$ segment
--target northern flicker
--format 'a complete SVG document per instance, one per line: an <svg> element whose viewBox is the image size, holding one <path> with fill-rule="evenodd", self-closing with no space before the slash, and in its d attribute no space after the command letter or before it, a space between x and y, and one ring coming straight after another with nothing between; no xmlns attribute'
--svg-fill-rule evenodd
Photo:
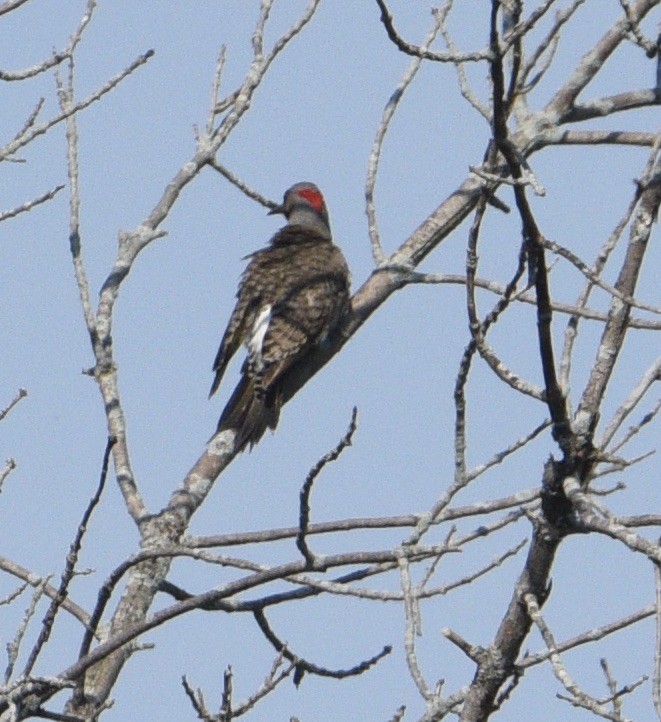
<svg viewBox="0 0 661 722"><path fill-rule="evenodd" d="M235 307L223 336L213 367L215 374L209 397L215 393L231 358L242 343L247 347L247 356L242 367L240 380L221 415L217 431L232 429L236 431L235 449L239 451L258 442L267 428L276 428L281 406L281 381L285 373L301 360L335 328L348 306L350 278L348 267L340 249L333 244L325 201L317 186L306 181L294 185L286 191L282 204L268 214L284 214L288 223L271 238L268 246L247 256L250 260L241 278Z"/></svg>

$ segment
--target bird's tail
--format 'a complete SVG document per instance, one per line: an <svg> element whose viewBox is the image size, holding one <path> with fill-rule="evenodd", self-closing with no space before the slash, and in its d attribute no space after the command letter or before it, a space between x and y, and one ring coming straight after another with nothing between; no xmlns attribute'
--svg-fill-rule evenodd
<svg viewBox="0 0 661 722"><path fill-rule="evenodd" d="M236 387L225 407L218 422L217 433L226 430L231 429L236 432L235 447L236 452L241 452L248 443L251 449L260 440L267 428L275 429L279 418L280 406L280 400L278 394L272 391L265 394L257 392L253 380L244 375Z"/></svg>

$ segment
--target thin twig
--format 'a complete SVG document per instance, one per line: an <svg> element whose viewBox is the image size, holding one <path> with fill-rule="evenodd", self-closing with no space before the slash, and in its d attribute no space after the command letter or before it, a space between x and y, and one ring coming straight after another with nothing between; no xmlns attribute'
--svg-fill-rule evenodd
<svg viewBox="0 0 661 722"><path fill-rule="evenodd" d="M609 319L604 328L594 364L580 400L574 423L578 433L583 435L590 443L598 418L600 405L617 361L620 355L628 329L628 319L630 315L630 305L613 296L610 304ZM651 232L661 201L661 166L658 148L655 148L650 158L641 182L640 199L630 231L629 241L615 287L625 297L633 297Z"/></svg>
<svg viewBox="0 0 661 722"><path fill-rule="evenodd" d="M598 533L619 541L631 550L644 555L654 563L661 563L661 546L650 541L643 536L635 533L629 528L618 523L612 518L604 518L602 512L598 507L595 500L590 498L581 488L577 480L572 477L566 477L563 485L567 496L571 501L580 517L580 522L584 530Z"/></svg>
<svg viewBox="0 0 661 722"><path fill-rule="evenodd" d="M427 701L432 699L433 695L426 682L418 664L415 648L415 637L422 634L420 627L420 612L417 594L417 588L413 588L410 577L409 560L403 555L399 560L400 581L404 603L405 619L405 625L404 646L407 663L410 675L423 699Z"/></svg>
<svg viewBox="0 0 661 722"><path fill-rule="evenodd" d="M76 535L70 547L65 566L57 593L53 599L43 619L39 636L27 660L23 674L26 678L30 675L40 653L49 639L57 613L67 595L70 582L73 578L83 538L87 530L87 526L93 512L99 501L105 485L110 455L115 440L109 437L104 454L100 477L96 491L89 502L77 530Z"/></svg>
<svg viewBox="0 0 661 722"><path fill-rule="evenodd" d="M41 577L18 564L4 557L0 557L0 569L5 572L23 581L34 588L38 587L44 581ZM81 607L73 602L69 599L63 599L62 608L68 612L85 626L87 626L90 618L86 611ZM57 589L49 584L44 585L44 595L53 600L57 595Z"/></svg>
<svg viewBox="0 0 661 722"><path fill-rule="evenodd" d="M524 600L531 618L539 630L549 650L549 656L554 674L571 696L568 701L575 705L591 711L595 714L615 722L632 722L616 714L612 714L597 700L584 693L567 672L557 651L557 647L553 636L541 614L537 601L533 594L525 594Z"/></svg>
<svg viewBox="0 0 661 722"><path fill-rule="evenodd" d="M522 448L535 438L546 429L549 427L551 421L545 420L530 432L514 442L511 445L494 455L490 460L479 465L470 471L466 472L467 481L471 481L479 476L492 467L501 463L507 458Z"/></svg>
<svg viewBox="0 0 661 722"><path fill-rule="evenodd" d="M0 600L0 606L8 606L23 593L28 586L28 582L23 582L15 591L10 593L5 597Z"/></svg>
<svg viewBox="0 0 661 722"><path fill-rule="evenodd" d="M54 198L57 193L64 188L64 185L58 185L53 189L36 198L26 202L8 211L0 212L0 222L1 222L25 212L29 211L33 208Z"/></svg>
<svg viewBox="0 0 661 722"><path fill-rule="evenodd" d="M82 37L84 31L92 19L92 15L96 5L96 0L88 0L87 8L77 28L71 36L68 46L61 51L53 51L51 57L31 67L21 71L0 71L0 80L9 81L20 81L31 78L48 70L73 57L73 54ZM14 2L5 2L0 8L0 15L14 9L22 4L26 0L14 0Z"/></svg>
<svg viewBox="0 0 661 722"><path fill-rule="evenodd" d="M27 389L20 388L13 399L9 403L4 409L0 410L0 421L2 421L17 404L24 398L28 395Z"/></svg>
<svg viewBox="0 0 661 722"><path fill-rule="evenodd" d="M369 157L367 173L365 184L365 197L366 201L365 210L368 222L368 228L373 258L377 265L382 264L386 259L380 240L374 202L374 190L377 179L380 157L384 141L397 108L405 93L415 78L421 66L422 59L418 57L411 62L405 73L387 102L382 114L381 120L377 128L375 137ZM422 47L426 50L434 41L445 18L439 12L434 26L427 36Z"/></svg>
<svg viewBox="0 0 661 722"><path fill-rule="evenodd" d="M308 673L324 677L330 677L336 679L342 679L362 674L377 663L383 658L391 653L392 647L386 646L374 656L347 669L340 669L332 670L307 661L291 652L288 648L277 636L270 627L263 610L255 609L254 614L255 619L263 634L278 652L295 665L296 670L293 682L298 686L304 674Z"/></svg>
<svg viewBox="0 0 661 722"><path fill-rule="evenodd" d="M639 195L637 191L629 203L628 207L601 248L592 266L594 272L598 277L602 273L612 253L629 223L639 201ZM559 374L561 383L564 389L568 387L571 369L573 348L577 338L580 318L578 314L573 314L569 320L566 328ZM575 304L578 309L585 309L590 296L594 288L593 282L587 282L581 292Z"/></svg>
<svg viewBox="0 0 661 722"><path fill-rule="evenodd" d="M25 146L37 137L45 133L71 115L81 111L100 99L119 85L122 81L150 59L154 54L154 50L149 50L135 60L126 68L108 81L84 100L77 103L66 112L62 112L43 124L29 128L26 133L15 139L0 149L0 161L13 155L16 151Z"/></svg>
<svg viewBox="0 0 661 722"><path fill-rule="evenodd" d="M480 100L470 88L463 61L454 62L461 94L466 100L487 122L491 123L491 116L489 107ZM440 27L443 38L450 52L457 56L459 55L459 51L456 45L445 21L453 0L447 0L446 4L442 8L432 10L437 16L441 15L441 23Z"/></svg>
<svg viewBox="0 0 661 722"><path fill-rule="evenodd" d="M619 0L621 6L624 11L629 24L629 29L635 40L636 44L646 51L647 57L651 58L655 57L657 48L656 42L651 41L645 38L635 17L629 4L626 0Z"/></svg>
<svg viewBox="0 0 661 722"><path fill-rule="evenodd" d="M458 519L490 514L507 509L516 508L537 501L540 495L537 488L522 491L510 496L491 500L487 500L464 506L448 507L434 518L434 525ZM266 543L296 537L300 527L286 527L269 530L200 537L191 536L184 539L181 545L191 548L223 547L248 544ZM346 519L310 524L308 528L308 535L329 533L365 529L382 529L408 527L415 527L427 513L396 516Z"/></svg>
<svg viewBox="0 0 661 722"><path fill-rule="evenodd" d="M542 238L541 241L546 248L568 261L578 270L594 285L602 289L612 296L619 299L628 305L634 307L659 315L661 314L661 308L639 301L632 297L622 293L618 289L604 281L599 275L575 254L569 249L547 238Z"/></svg>
<svg viewBox="0 0 661 722"><path fill-rule="evenodd" d="M632 22L636 23L641 20L658 4L656 0L647 0L636 3L636 11L631 13L629 20L625 15L619 19L604 35L582 58L567 80L555 94L544 110L548 117L556 119L560 123L568 121L577 105L577 99L581 92L590 84L601 69L608 58L626 38L628 30Z"/></svg>
<svg viewBox="0 0 661 722"><path fill-rule="evenodd" d="M96 333L96 320L93 313L90 299L89 284L82 257L80 229L80 203L78 148L78 139L76 117L71 111L74 106L74 62L72 57L68 65L68 74L66 86L56 74L56 79L59 103L63 113L68 113L66 120L67 158L69 185L69 243L77 286L88 333L93 337Z"/></svg>
<svg viewBox="0 0 661 722"><path fill-rule="evenodd" d="M181 681L185 691L190 700L193 707L199 718L208 722L211 722L211 718L212 716L206 708L202 692L199 688L195 690L191 687L185 675L183 675Z"/></svg>
<svg viewBox="0 0 661 722"><path fill-rule="evenodd" d="M570 452L569 444L570 424L566 400L557 379L551 329L552 311L547 269L541 234L526 195L524 186L516 185L513 189L522 224L522 233L527 254L530 274L535 286L537 299L538 340L545 387L545 400L548 407L553 425L553 435L566 457ZM502 59L498 54L498 37L495 22L498 6L492 3L491 46L495 56L491 66L494 111L493 124L494 139L499 149L504 156L514 179L520 179L524 173L518 156L509 138L505 102L505 94Z"/></svg>
<svg viewBox="0 0 661 722"><path fill-rule="evenodd" d="M249 198L256 201L266 208L272 210L279 205L259 193L250 187L242 181L233 173L214 158L208 164L226 178Z"/></svg>
<svg viewBox="0 0 661 722"><path fill-rule="evenodd" d="M586 0L574 0L573 4L558 12L553 25L531 55L528 61L521 69L520 78L521 85L525 85L525 93L530 90L542 79L552 62L557 47L559 43L561 30L564 25L568 22L576 11ZM528 80L530 74L536 67L539 60L547 53L547 58L542 67L531 81ZM550 46L550 52L547 52Z"/></svg>
<svg viewBox="0 0 661 722"><path fill-rule="evenodd" d="M375 0L381 11L381 21L391 41L403 52L417 58L441 62L457 63L460 62L473 62L486 60L490 58L490 52L488 49L472 53L435 52L411 44L403 40L394 27L392 16L384 0Z"/></svg>
<svg viewBox="0 0 661 722"><path fill-rule="evenodd" d="M37 583L29 605L25 612L22 620L13 639L7 643L7 652L8 662L4 678L4 685L8 683L12 676L15 664L18 658L20 647L25 635L29 623L36 611L37 606L43 595L45 587L48 583L50 577L44 577Z"/></svg>
<svg viewBox="0 0 661 722"><path fill-rule="evenodd" d="M4 468L0 472L0 492L2 491L2 487L5 480L8 476L16 467L16 461L12 458L7 458Z"/></svg>
<svg viewBox="0 0 661 722"><path fill-rule="evenodd" d="M205 130L208 137L212 134L216 116L218 112L217 108L219 103L219 96L222 74L226 59L226 47L223 45L220 50L213 79L212 88L212 96Z"/></svg>
<svg viewBox="0 0 661 722"><path fill-rule="evenodd" d="M661 381L661 358L659 358L644 374L625 400L618 408L612 419L596 443L597 448L605 450L611 442L614 436L629 415L638 405L655 382ZM653 418L658 412L660 402L657 402L656 409L646 416L638 426L639 428ZM610 451L613 453L619 450L624 444L620 443ZM628 436L627 440L632 437Z"/></svg>
<svg viewBox="0 0 661 722"><path fill-rule="evenodd" d="M464 285L468 282L466 276L458 274L446 274L409 272L402 280L402 285L411 284L449 284ZM553 311L590 320L604 322L608 321L608 313L588 308L584 305L572 305L552 300L551 305ZM506 285L475 276L474 283L477 288L481 288L504 298L507 294L508 290ZM629 321L629 328L652 330L661 330L661 322L641 318L631 317ZM522 290L512 295L511 300L532 305L536 305L535 295Z"/></svg>
<svg viewBox="0 0 661 722"><path fill-rule="evenodd" d="M565 652L585 644L591 644L637 623L654 615L655 611L654 605L648 605L637 612L605 625L597 627L562 642L556 642L555 651L559 653ZM542 652L531 654L527 653L516 663L517 667L525 669L543 663L549 659L550 653L548 649Z"/></svg>
<svg viewBox="0 0 661 722"><path fill-rule="evenodd" d="M258 688L252 693L248 699L234 706L233 714L237 718L245 714L255 707L257 703L271 692L282 682L289 677L291 673L297 669L297 663L291 662L288 666L281 670L282 662L285 657L284 652L280 652L273 663L271 669L264 680Z"/></svg>
<svg viewBox="0 0 661 722"><path fill-rule="evenodd" d="M299 529L296 539L297 547L310 567L314 567L315 557L308 547L306 537L309 525L310 509L309 500L313 485L319 474L327 464L337 460L345 448L351 445L353 436L357 427L357 407L353 407L350 423L347 432L333 449L318 460L307 476L300 493L299 520Z"/></svg>

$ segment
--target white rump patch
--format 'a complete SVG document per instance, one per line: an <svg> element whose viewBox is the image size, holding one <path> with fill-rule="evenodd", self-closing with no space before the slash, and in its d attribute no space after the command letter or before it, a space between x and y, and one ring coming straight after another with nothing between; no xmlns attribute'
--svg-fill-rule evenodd
<svg viewBox="0 0 661 722"><path fill-rule="evenodd" d="M262 359L262 352L264 339L268 329L271 318L272 308L271 304L267 304L261 309L254 322L251 335L247 344L250 356L257 370L260 370L263 364Z"/></svg>

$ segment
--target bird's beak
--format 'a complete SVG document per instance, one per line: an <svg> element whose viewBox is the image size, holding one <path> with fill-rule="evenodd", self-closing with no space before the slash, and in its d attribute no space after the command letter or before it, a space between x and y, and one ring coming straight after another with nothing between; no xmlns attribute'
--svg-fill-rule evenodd
<svg viewBox="0 0 661 722"><path fill-rule="evenodd" d="M277 205L268 212L268 215L285 214L285 210L283 205Z"/></svg>

